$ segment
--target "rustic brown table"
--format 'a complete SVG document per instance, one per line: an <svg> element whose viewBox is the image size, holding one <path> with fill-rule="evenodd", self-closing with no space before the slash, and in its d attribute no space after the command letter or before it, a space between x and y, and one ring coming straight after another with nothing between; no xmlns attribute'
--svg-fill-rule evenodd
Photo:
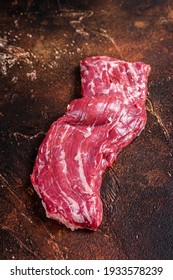
<svg viewBox="0 0 173 280"><path fill-rule="evenodd" d="M146 1L135 0L121 1L102 0L90 1L86 0L80 1L20 1L0 1L0 182L0 259L173 259L173 102L173 1L150 0ZM73 232L54 221L46 218L41 202L34 191L30 182L30 176L37 150L51 123L65 113L67 104L73 99L80 97L80 85L79 62L82 58L95 55L106 55L129 61L142 61L150 64L152 69L149 81L149 93L146 105L148 117L146 128L137 139L121 152L112 168L107 169L103 177L101 193L104 209L103 222L97 231L79 230Z"/></svg>

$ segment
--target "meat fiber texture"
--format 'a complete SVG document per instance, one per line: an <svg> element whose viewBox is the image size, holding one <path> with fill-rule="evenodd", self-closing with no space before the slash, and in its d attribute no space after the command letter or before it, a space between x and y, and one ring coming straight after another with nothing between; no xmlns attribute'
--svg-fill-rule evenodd
<svg viewBox="0 0 173 280"><path fill-rule="evenodd" d="M80 228L87 228L95 231L99 226L102 220L102 202L100 196L100 189L102 181L102 175L106 168L111 166L116 159L118 153L134 139L143 129L146 123L146 116L145 103L147 92L147 83L150 70L150 66L140 62L130 63L113 58L102 56L85 58L80 64L81 74L82 98L73 100L68 106L67 111L64 115L52 124L44 140L39 148L31 179L34 188L40 197L46 212L47 217L57 220L65 225L72 230Z"/></svg>

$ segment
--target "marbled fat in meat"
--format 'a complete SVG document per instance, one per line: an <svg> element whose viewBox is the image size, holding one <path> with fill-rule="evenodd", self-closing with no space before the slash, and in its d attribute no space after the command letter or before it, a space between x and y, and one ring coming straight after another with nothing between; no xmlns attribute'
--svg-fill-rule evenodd
<svg viewBox="0 0 173 280"><path fill-rule="evenodd" d="M73 100L68 106L66 114L52 124L45 138L39 148L31 178L34 188L40 197L46 212L47 217L53 218L64 224L72 230L80 228L87 228L95 231L99 226L102 220L102 202L100 198L100 189L102 181L102 174L108 166L111 166L116 159L118 153L134 139L143 129L146 123L146 116L145 103L147 92L147 85L150 66L140 62L131 63L104 56L85 58L80 64L82 88L82 98Z"/></svg>

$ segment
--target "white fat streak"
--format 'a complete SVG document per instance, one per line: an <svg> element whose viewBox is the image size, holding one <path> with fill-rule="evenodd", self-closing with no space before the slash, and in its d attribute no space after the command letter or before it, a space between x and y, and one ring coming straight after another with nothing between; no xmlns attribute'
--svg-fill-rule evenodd
<svg viewBox="0 0 173 280"><path fill-rule="evenodd" d="M67 124L63 127L65 127L64 133L61 138L61 142L64 142L62 140L65 138L66 134L70 127L72 129L75 129L71 127L71 126Z"/></svg>
<svg viewBox="0 0 173 280"><path fill-rule="evenodd" d="M82 71L86 71L87 69L87 67L85 65L81 64L80 67Z"/></svg>
<svg viewBox="0 0 173 280"><path fill-rule="evenodd" d="M119 66L119 62L115 61L109 61L108 64L112 67L109 69L117 68Z"/></svg>
<svg viewBox="0 0 173 280"><path fill-rule="evenodd" d="M146 85L145 86L145 82L141 82L143 83L139 86L143 89L145 89Z"/></svg>
<svg viewBox="0 0 173 280"><path fill-rule="evenodd" d="M84 83L86 82L86 79L85 78L81 78L81 82Z"/></svg>
<svg viewBox="0 0 173 280"><path fill-rule="evenodd" d="M50 149L49 148L51 139L49 134L49 137L46 142L45 147L46 145L45 153L45 157L48 162L49 159Z"/></svg>
<svg viewBox="0 0 173 280"><path fill-rule="evenodd" d="M41 171L45 166L45 162L40 158L38 158L38 170L39 174Z"/></svg>
<svg viewBox="0 0 173 280"><path fill-rule="evenodd" d="M137 97L136 98L140 96L141 95L143 94L139 91L138 90L134 90L133 95L133 97Z"/></svg>
<svg viewBox="0 0 173 280"><path fill-rule="evenodd" d="M132 93L133 91L131 87L129 85L127 88L128 93Z"/></svg>
<svg viewBox="0 0 173 280"><path fill-rule="evenodd" d="M45 155L47 162L49 157L50 151L47 147L45 154Z"/></svg>
<svg viewBox="0 0 173 280"><path fill-rule="evenodd" d="M82 200L81 202L81 206L80 207L79 203L72 198L68 196L67 195L64 191L61 190L62 196L63 194L64 199L68 204L71 211L71 215L74 221L79 223L83 223L84 221L84 216L90 222L88 223L92 223L92 219L90 214L88 210L86 205L86 201ZM95 199L96 198L92 197L92 201L93 201L92 207L90 207L90 212L91 210L94 215L95 209ZM81 208L83 208L83 211L81 211Z"/></svg>
<svg viewBox="0 0 173 280"><path fill-rule="evenodd" d="M83 185L85 189L85 193L90 194L90 196L93 192L90 186L88 185L85 174L84 175L84 170L82 160L81 154L79 149L78 152L75 158L73 159L78 162L79 168L79 174L82 184Z"/></svg>
<svg viewBox="0 0 173 280"><path fill-rule="evenodd" d="M61 159L60 163L62 164L63 168L63 173L67 173L67 165L65 159L66 154L64 150L61 150L60 159Z"/></svg>
<svg viewBox="0 0 173 280"><path fill-rule="evenodd" d="M121 93L123 96L124 97L123 100L124 105L128 104L129 102L130 97L129 95L127 99L127 97L124 89L124 85L122 85L118 83L117 84L111 83L110 87L110 91L113 91L114 93L118 92L122 92Z"/></svg>
<svg viewBox="0 0 173 280"><path fill-rule="evenodd" d="M88 131L84 133L84 137L86 138L90 136L91 134L91 129L92 131L91 127L87 127L86 130Z"/></svg>
<svg viewBox="0 0 173 280"><path fill-rule="evenodd" d="M45 164L39 164L38 169L39 174L45 166Z"/></svg>
<svg viewBox="0 0 173 280"><path fill-rule="evenodd" d="M83 223L84 221L83 213L82 215L81 212L80 207L78 203L78 202L75 201L75 200L68 196L67 195L66 193L62 191L62 195L64 196L64 200L66 200L70 208L71 212L71 216L72 216L74 221L79 223Z"/></svg>
<svg viewBox="0 0 173 280"><path fill-rule="evenodd" d="M46 208L46 207L45 205L46 215L48 218L51 218L60 222L65 225L66 225L66 227L71 229L73 231L80 228L83 228L83 226L78 225L80 226L78 226L74 224L69 222L69 220L63 217L62 214L57 213L55 214L49 213Z"/></svg>
<svg viewBox="0 0 173 280"><path fill-rule="evenodd" d="M108 119L111 123L113 119L112 117L108 117Z"/></svg>
<svg viewBox="0 0 173 280"><path fill-rule="evenodd" d="M110 86L110 90L113 90L115 93L116 91L120 92L124 91L124 85L117 83L118 84L111 83Z"/></svg>
<svg viewBox="0 0 173 280"><path fill-rule="evenodd" d="M65 218L62 214L56 213L50 213L47 209L47 208L46 204L42 201L42 204L46 211L46 215L49 219L50 218L54 219L60 222L65 225L73 231L74 230L78 228L80 228L74 225L74 224L69 222L69 220Z"/></svg>
<svg viewBox="0 0 173 280"><path fill-rule="evenodd" d="M68 205L71 212L71 215L74 221L74 222L83 223L84 221L84 217L83 213L81 213L80 209L80 205L75 200L68 196L67 195L61 188L61 190L60 192L63 197L64 200L67 204ZM48 217L52 217L59 214L57 212L61 210L62 209L64 210L61 206L59 203L58 208L58 210L56 206L53 210L54 212L53 214L47 211L46 210ZM61 215L58 218L59 221L64 221L65 218ZM49 199L51 200L51 197L46 193L45 192L45 196ZM47 208L43 200L42 203L45 209ZM68 223L70 222L68 221L67 221Z"/></svg>
<svg viewBox="0 0 173 280"><path fill-rule="evenodd" d="M102 90L102 93L106 95L109 94L110 90L109 88L107 89Z"/></svg>
<svg viewBox="0 0 173 280"><path fill-rule="evenodd" d="M93 80L88 84L89 86L91 91L95 96L95 90L94 92L95 85Z"/></svg>
<svg viewBox="0 0 173 280"><path fill-rule="evenodd" d="M40 165L45 165L45 162L40 158L38 158L38 161Z"/></svg>
<svg viewBox="0 0 173 280"><path fill-rule="evenodd" d="M119 135L125 135L127 131L127 128L122 126L123 127L118 126L120 127L117 127L117 131L121 134Z"/></svg>
<svg viewBox="0 0 173 280"><path fill-rule="evenodd" d="M113 71L114 71L115 68L119 68L118 64L117 63L113 61L109 61L108 64L110 66L108 70L108 73L112 75L114 75Z"/></svg>
<svg viewBox="0 0 173 280"><path fill-rule="evenodd" d="M133 76L133 78L137 83L138 77L138 76L134 69L134 68L130 62L128 65L130 71Z"/></svg>
<svg viewBox="0 0 173 280"><path fill-rule="evenodd" d="M86 203L83 199L82 203L83 211L83 215L86 217L90 224L92 223L92 220L89 212L86 206ZM92 212L94 212L93 210ZM90 210L91 212L91 209Z"/></svg>

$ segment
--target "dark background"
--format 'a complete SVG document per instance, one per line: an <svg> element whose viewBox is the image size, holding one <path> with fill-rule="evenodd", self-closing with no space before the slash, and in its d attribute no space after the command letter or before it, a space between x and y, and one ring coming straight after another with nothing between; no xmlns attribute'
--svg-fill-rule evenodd
<svg viewBox="0 0 173 280"><path fill-rule="evenodd" d="M0 181L0 259L7 259L173 259L173 130L172 126L173 112L173 2L155 0L143 1L136 0L120 1L86 1L52 1L16 1L0 1ZM101 192L104 210L103 221L99 229L95 233L88 230L78 230L73 232L54 221L46 218L44 210L39 199L33 189L30 182L30 176L38 148L51 123L65 113L66 107L71 100L80 96L80 84L79 63L81 59L94 55L106 55L129 61L142 61L151 65L151 73L149 79L149 93L146 105L148 118L146 127L138 138L120 153L112 168L107 169L103 177Z"/></svg>

